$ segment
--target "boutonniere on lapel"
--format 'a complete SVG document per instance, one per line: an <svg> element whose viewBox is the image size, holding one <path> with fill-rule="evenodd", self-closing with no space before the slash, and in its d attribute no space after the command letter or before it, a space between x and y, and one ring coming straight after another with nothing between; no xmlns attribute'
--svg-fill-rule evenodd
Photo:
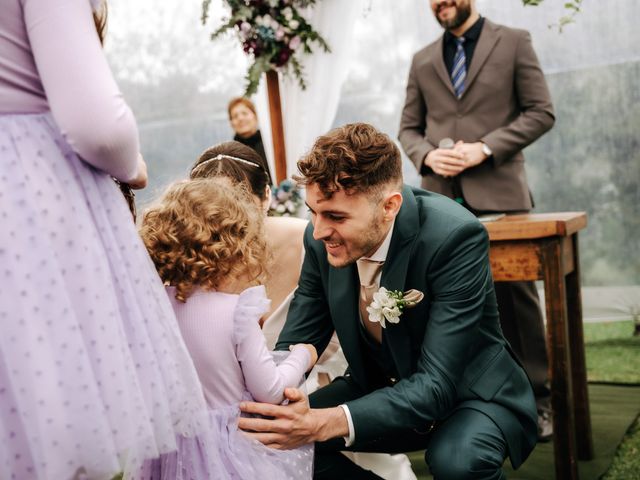
<svg viewBox="0 0 640 480"><path fill-rule="evenodd" d="M398 324L404 309L414 307L424 298L424 294L418 290L412 289L404 293L398 290L389 291L385 287L381 287L378 291L373 294L373 300L366 309L369 315L369 320L373 322L379 322L382 328L386 328L386 322Z"/></svg>

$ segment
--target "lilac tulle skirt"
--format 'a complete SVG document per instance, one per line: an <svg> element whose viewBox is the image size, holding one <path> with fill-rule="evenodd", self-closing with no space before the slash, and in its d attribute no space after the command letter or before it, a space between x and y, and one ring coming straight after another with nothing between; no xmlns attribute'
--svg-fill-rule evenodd
<svg viewBox="0 0 640 480"><path fill-rule="evenodd" d="M0 115L0 479L10 480L90 478L107 480L123 470L126 478L138 474L145 460L176 451L179 443L200 436L205 442L215 438L223 423L216 425L216 432L206 433L211 426L198 378L179 331L169 300L134 226L125 201L111 177L80 160L69 147L49 114L23 115Z"/></svg>
<svg viewBox="0 0 640 480"><path fill-rule="evenodd" d="M313 474L313 445L308 445L292 450L277 450L266 447L237 429L237 422L240 412L237 405L209 410L207 433L195 438L183 438L179 440L178 450L146 463L139 475L139 480L183 480L200 479L223 480L231 479L238 480L268 479L287 480L298 480L311 479Z"/></svg>

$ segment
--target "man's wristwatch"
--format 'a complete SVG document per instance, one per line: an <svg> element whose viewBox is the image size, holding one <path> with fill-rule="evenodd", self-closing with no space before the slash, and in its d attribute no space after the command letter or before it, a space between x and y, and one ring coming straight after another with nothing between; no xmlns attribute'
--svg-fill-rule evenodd
<svg viewBox="0 0 640 480"><path fill-rule="evenodd" d="M488 145L484 143L482 143L482 151L487 157L487 158L492 156L492 152Z"/></svg>

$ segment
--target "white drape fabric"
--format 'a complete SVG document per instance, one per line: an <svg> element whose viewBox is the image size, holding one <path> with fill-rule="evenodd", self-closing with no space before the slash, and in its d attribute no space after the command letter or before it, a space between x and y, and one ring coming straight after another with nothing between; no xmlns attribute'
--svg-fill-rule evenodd
<svg viewBox="0 0 640 480"><path fill-rule="evenodd" d="M280 87L287 159L287 177L297 172L296 162L310 148L317 137L330 129L333 123L338 107L341 89L348 73L352 54L354 26L362 11L362 0L323 0L304 13L305 17L328 43L332 50L327 54L315 45L313 54L302 56L302 63L307 86L305 90L300 89L296 77L280 75ZM266 84L264 79L255 98L265 149L274 173L272 144Z"/></svg>

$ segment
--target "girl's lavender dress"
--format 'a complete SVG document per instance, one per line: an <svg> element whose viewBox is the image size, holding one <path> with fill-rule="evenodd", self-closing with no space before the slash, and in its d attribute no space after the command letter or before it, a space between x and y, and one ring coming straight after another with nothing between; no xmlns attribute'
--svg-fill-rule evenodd
<svg viewBox="0 0 640 480"><path fill-rule="evenodd" d="M264 287L251 287L238 295L198 290L183 303L174 299L175 291L172 287L168 288L183 337L191 354L203 386L209 410L209 433L196 439L183 439L177 454L167 454L147 467L153 478L171 479L178 478L241 479L251 480L259 478L285 480L311 479L313 471L313 446L309 445L295 450L283 451L268 448L238 430L237 421L240 413L238 405L241 400L253 400L277 404L282 402L284 387L299 386L309 362L309 352L303 347L297 347L276 365L268 349L258 322L269 306ZM203 442L210 450L204 461L201 454Z"/></svg>
<svg viewBox="0 0 640 480"><path fill-rule="evenodd" d="M176 450L178 443L198 435L206 439L207 409L197 374L183 342L167 295L139 238L126 205L111 176L127 181L136 175L138 147L136 123L113 80L97 37L88 0L0 0L0 479L108 479L124 469L130 477L145 460Z"/></svg>

